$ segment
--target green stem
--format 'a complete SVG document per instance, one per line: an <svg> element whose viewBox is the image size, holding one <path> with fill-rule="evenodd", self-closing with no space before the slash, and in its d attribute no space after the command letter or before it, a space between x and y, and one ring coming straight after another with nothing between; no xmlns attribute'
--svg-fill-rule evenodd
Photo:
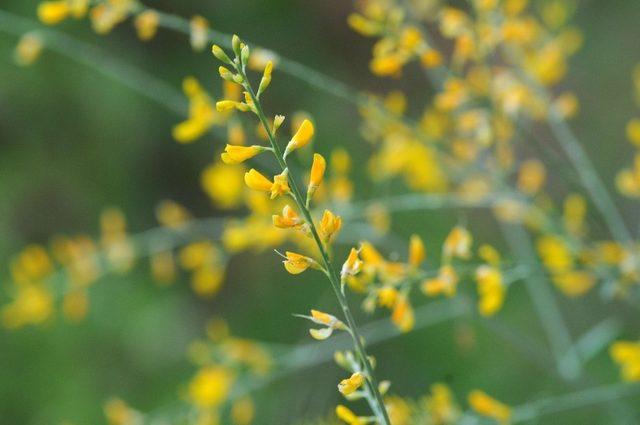
<svg viewBox="0 0 640 425"><path fill-rule="evenodd" d="M383 425L391 425L382 397L378 389L378 384L375 376L356 323L345 295L341 291L341 281L330 259L327 251L320 237L308 208L292 174L288 173L288 180L292 196L310 228L311 233L320 253L325 271L341 308L358 357L365 371L367 385L374 398L375 403L372 407ZM254 104L255 112L267 134L275 157L283 172L288 168L287 161L283 158L282 151L275 138L258 98L250 84L244 70L239 66L237 70L243 78L243 84Z"/></svg>

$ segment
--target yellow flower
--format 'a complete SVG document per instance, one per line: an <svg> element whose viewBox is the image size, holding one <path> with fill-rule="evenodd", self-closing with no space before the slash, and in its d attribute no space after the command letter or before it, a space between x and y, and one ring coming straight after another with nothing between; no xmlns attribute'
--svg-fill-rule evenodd
<svg viewBox="0 0 640 425"><path fill-rule="evenodd" d="M466 259L470 256L470 251L472 240L471 234L463 227L459 226L456 226L447 237L443 246L443 256L446 261L454 257Z"/></svg>
<svg viewBox="0 0 640 425"><path fill-rule="evenodd" d="M552 280L557 287L566 295L571 297L575 297L583 295L589 291L596 283L596 279L594 275L588 271L572 270L571 271L563 272L552 275Z"/></svg>
<svg viewBox="0 0 640 425"><path fill-rule="evenodd" d="M134 23L138 36L141 40L146 41L151 40L155 35L157 31L160 20L160 16L157 11L151 10L146 10L136 16Z"/></svg>
<svg viewBox="0 0 640 425"><path fill-rule="evenodd" d="M621 375L623 380L633 382L640 381L640 342L624 341L618 341L611 345L609 352L612 358L621 368Z"/></svg>
<svg viewBox="0 0 640 425"><path fill-rule="evenodd" d="M319 329L309 329L310 334L314 339L319 340L324 340L331 336L334 330L343 330L347 329L343 322L338 319L334 316L326 313L315 310L311 310L311 317L308 318L315 323L320 324L325 326L325 328Z"/></svg>
<svg viewBox="0 0 640 425"><path fill-rule="evenodd" d="M190 43L193 49L197 51L201 51L206 47L208 43L209 23L204 17L200 16L194 16L190 22Z"/></svg>
<svg viewBox="0 0 640 425"><path fill-rule="evenodd" d="M404 295L399 295L396 300L392 314L391 319L394 324L403 332L409 332L414 327L415 319L413 309L406 296Z"/></svg>
<svg viewBox="0 0 640 425"><path fill-rule="evenodd" d="M58 0L56 1L46 1L39 3L37 11L38 17L41 22L47 25L53 25L62 21L68 17L71 11L68 3L64 0Z"/></svg>
<svg viewBox="0 0 640 425"><path fill-rule="evenodd" d="M186 120L174 126L172 132L174 139L181 143L187 143L192 142L200 137L204 134L214 125L220 122L221 115L217 114L213 106L213 101L195 78L191 77L186 77L183 82L183 90L189 101L189 115Z"/></svg>
<svg viewBox="0 0 640 425"><path fill-rule="evenodd" d="M544 235L538 239L536 246L543 263L552 273L560 273L570 270L573 266L574 260L568 245L563 239L555 235Z"/></svg>
<svg viewBox="0 0 640 425"><path fill-rule="evenodd" d="M216 163L207 167L203 172L201 176L201 186L217 207L225 209L230 209L238 207L240 205L244 191L243 179L245 167L232 166L221 163Z"/></svg>
<svg viewBox="0 0 640 425"><path fill-rule="evenodd" d="M295 150L303 147L309 143L314 134L314 127L312 123L307 119L305 119L289 142L285 150L284 156L286 157L289 153Z"/></svg>
<svg viewBox="0 0 640 425"><path fill-rule="evenodd" d="M247 146L236 146L227 144L225 148L225 152L221 154L221 158L224 163L232 165L241 163L257 155L265 150L266 148L259 146L255 145L246 147Z"/></svg>
<svg viewBox="0 0 640 425"><path fill-rule="evenodd" d="M431 395L424 398L424 403L435 424L451 424L456 423L460 415L460 411L458 406L450 389L445 384L439 383L431 385Z"/></svg>
<svg viewBox="0 0 640 425"><path fill-rule="evenodd" d="M274 182L270 190L271 194L271 199L273 199L280 195L284 195L290 192L290 189L288 183L288 170L285 169L281 174L274 176Z"/></svg>
<svg viewBox="0 0 640 425"><path fill-rule="evenodd" d="M292 252L288 251L285 254L286 259L283 262L285 268L289 273L294 275L302 273L310 267L317 267L317 263L312 259L306 256Z"/></svg>
<svg viewBox="0 0 640 425"><path fill-rule="evenodd" d="M311 168L309 185L307 191L307 198L309 201L321 183L323 179L326 167L326 162L323 156L314 152L312 167Z"/></svg>
<svg viewBox="0 0 640 425"><path fill-rule="evenodd" d="M346 396L352 394L362 386L365 381L365 376L360 372L355 372L348 378L343 380L338 384L338 388L339 392Z"/></svg>
<svg viewBox="0 0 640 425"><path fill-rule="evenodd" d="M426 256L426 253L423 241L419 236L415 234L411 236L409 246L409 257L408 261L410 265L414 267L418 267L424 260Z"/></svg>
<svg viewBox="0 0 640 425"><path fill-rule="evenodd" d="M487 265L479 266L476 272L477 290L480 298L478 305L480 313L484 316L491 316L500 310L504 302L506 288L505 287L502 280L502 275L499 269Z"/></svg>
<svg viewBox="0 0 640 425"><path fill-rule="evenodd" d="M202 408L209 408L218 406L225 401L235 380L233 372L226 368L214 365L205 367L199 371L192 379L188 387L188 393L190 401L196 406Z"/></svg>
<svg viewBox="0 0 640 425"><path fill-rule="evenodd" d="M286 170L282 173L274 177L274 181L272 182L260 173L254 169L250 169L245 175L244 179L247 186L252 189L271 193L271 199L273 199L279 195L288 194L290 190L288 184L288 173Z"/></svg>
<svg viewBox="0 0 640 425"><path fill-rule="evenodd" d="M629 141L636 146L640 147L640 119L634 118L627 123L626 130L626 134Z"/></svg>
<svg viewBox="0 0 640 425"><path fill-rule="evenodd" d="M41 54L43 47L43 40L37 33L31 32L23 35L20 39L15 50L15 60L19 65L26 66L35 62Z"/></svg>
<svg viewBox="0 0 640 425"><path fill-rule="evenodd" d="M424 293L429 296L435 296L442 294L448 297L455 295L458 281L458 277L454 268L449 265L445 265L440 269L438 277L432 279L428 279L422 282L421 288Z"/></svg>
<svg viewBox="0 0 640 425"><path fill-rule="evenodd" d="M245 173L244 180L246 185L250 188L256 190L270 192L273 184L270 180L260 173L254 169L250 169L249 171Z"/></svg>
<svg viewBox="0 0 640 425"><path fill-rule="evenodd" d="M304 224L304 220L299 216L291 206L287 204L283 209L282 215L272 215L272 221L275 227L282 228L293 228L298 227Z"/></svg>
<svg viewBox="0 0 640 425"><path fill-rule="evenodd" d="M378 290L377 295L378 300L378 304L382 307L392 308L396 303L397 297L398 299L399 294L396 288L390 286L386 286Z"/></svg>
<svg viewBox="0 0 640 425"><path fill-rule="evenodd" d="M354 248L352 248L347 259L342 267L341 274L341 278L343 279L347 276L352 276L357 274L361 269L363 265L362 259L361 261L358 256L358 251Z"/></svg>
<svg viewBox="0 0 640 425"><path fill-rule="evenodd" d="M364 425L368 422L366 418L359 417L349 409L341 404L336 407L336 414L340 420L344 421L347 425Z"/></svg>
<svg viewBox="0 0 640 425"><path fill-rule="evenodd" d="M501 423L508 423L511 417L511 409L506 405L494 399L485 393L479 390L473 390L468 396L469 405L480 415L495 419Z"/></svg>
<svg viewBox="0 0 640 425"><path fill-rule="evenodd" d="M526 161L521 165L518 177L518 186L519 190L528 195L534 195L541 189L545 182L546 176L546 171L544 165L538 160L533 159Z"/></svg>
<svg viewBox="0 0 640 425"><path fill-rule="evenodd" d="M230 111L228 110L236 109L242 112L246 112L250 109L248 104L236 101L228 100L224 100L216 102L216 110L219 112Z"/></svg>
<svg viewBox="0 0 640 425"><path fill-rule="evenodd" d="M334 215L330 210L325 210L323 214L322 218L320 222L320 235L325 243L329 243L332 239L339 231L342 225L342 221L341 217Z"/></svg>

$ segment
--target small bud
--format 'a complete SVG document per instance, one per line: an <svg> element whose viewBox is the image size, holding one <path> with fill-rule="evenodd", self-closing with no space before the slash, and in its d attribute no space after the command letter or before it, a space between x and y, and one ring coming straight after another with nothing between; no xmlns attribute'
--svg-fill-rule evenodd
<svg viewBox="0 0 640 425"><path fill-rule="evenodd" d="M212 52L215 57L219 60L223 62L233 66L233 63L224 50L217 45L214 44L212 47Z"/></svg>
<svg viewBox="0 0 640 425"><path fill-rule="evenodd" d="M241 50L241 56L240 54L242 66L243 65L244 67L248 63L250 54L250 49L248 45L244 45Z"/></svg>
<svg viewBox="0 0 640 425"><path fill-rule="evenodd" d="M275 134L285 119L285 116L281 115L277 115L274 117L273 124L272 132L275 136Z"/></svg>
<svg viewBox="0 0 640 425"><path fill-rule="evenodd" d="M234 81L234 75L230 70L223 66L220 66L218 70L221 77L225 80L230 81Z"/></svg>
<svg viewBox="0 0 640 425"><path fill-rule="evenodd" d="M236 57L240 57L241 53L241 41L239 37L235 34L232 37L232 48L236 56Z"/></svg>

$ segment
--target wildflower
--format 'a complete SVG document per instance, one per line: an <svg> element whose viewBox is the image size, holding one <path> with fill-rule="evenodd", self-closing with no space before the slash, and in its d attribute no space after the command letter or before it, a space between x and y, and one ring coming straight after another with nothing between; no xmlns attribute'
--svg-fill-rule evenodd
<svg viewBox="0 0 640 425"><path fill-rule="evenodd" d="M348 378L343 380L338 384L338 388L339 392L346 396L347 396L353 393L361 387L365 381L365 376L360 372L355 372Z"/></svg>
<svg viewBox="0 0 640 425"><path fill-rule="evenodd" d="M303 147L309 143L314 134L314 127L312 123L307 119L305 119L287 145L284 154L285 158L291 152L295 150Z"/></svg>
<svg viewBox="0 0 640 425"><path fill-rule="evenodd" d="M215 163L207 167L201 174L201 186L217 207L225 209L237 208L240 205L244 191L243 179L245 167L232 166L221 163Z"/></svg>
<svg viewBox="0 0 640 425"><path fill-rule="evenodd" d="M623 380L633 382L640 381L640 342L624 341L618 341L611 345L609 352L612 358L621 368L621 375Z"/></svg>
<svg viewBox="0 0 640 425"><path fill-rule="evenodd" d="M142 40L145 41L151 40L155 35L157 31L160 21L160 15L156 11L148 9L137 15L134 22L138 37Z"/></svg>
<svg viewBox="0 0 640 425"><path fill-rule="evenodd" d="M344 421L347 425L364 425L370 422L367 418L363 417L359 417L349 409L341 404L336 407L336 414L340 420Z"/></svg>
<svg viewBox="0 0 640 425"><path fill-rule="evenodd" d="M408 332L414 327L415 319L412 306L405 295L401 295L399 294L394 304L394 307L391 318L392 322L403 332Z"/></svg>
<svg viewBox="0 0 640 425"><path fill-rule="evenodd" d="M458 276L453 267L449 265L446 265L441 268L437 277L436 278L424 280L421 285L421 288L424 293L429 296L436 296L440 294L443 294L448 297L455 295L458 281Z"/></svg>
<svg viewBox="0 0 640 425"><path fill-rule="evenodd" d="M162 200L157 206L155 212L158 222L164 226L174 228L178 228L185 224L189 220L191 219L191 215L185 207L171 200Z"/></svg>
<svg viewBox="0 0 640 425"><path fill-rule="evenodd" d="M46 1L39 3L37 11L38 17L41 22L47 25L54 25L62 21L68 17L71 11L68 2L64 0L57 0L55 1Z"/></svg>
<svg viewBox="0 0 640 425"><path fill-rule="evenodd" d="M495 314L503 306L505 295L505 287L502 280L502 275L499 269L486 265L476 268L476 274L477 288L480 299L478 303L478 309L483 316L490 316Z"/></svg>
<svg viewBox="0 0 640 425"><path fill-rule="evenodd" d="M224 163L232 165L241 163L259 154L268 148L256 145L245 147L247 146L236 146L227 144L225 148L225 152L221 154L221 158Z"/></svg>
<svg viewBox="0 0 640 425"><path fill-rule="evenodd" d="M467 259L470 255L470 249L472 241L471 235L464 227L456 226L449 234L445 240L443 247L443 256L446 260L456 257Z"/></svg>
<svg viewBox="0 0 640 425"><path fill-rule="evenodd" d="M191 278L191 285L195 293L204 297L211 297L219 291L224 280L224 269L212 264L208 264L197 268L194 272Z"/></svg>
<svg viewBox="0 0 640 425"><path fill-rule="evenodd" d="M346 330L347 328L345 324L334 316L326 313L315 310L311 310L311 317L303 316L318 324L326 326L325 328L319 329L310 329L309 332L312 337L317 340L323 340L329 338L332 334L334 330Z"/></svg>
<svg viewBox="0 0 640 425"><path fill-rule="evenodd" d="M273 226L280 228L296 228L301 226L305 223L303 219L299 216L291 206L286 204L282 211L282 215L272 215Z"/></svg>
<svg viewBox="0 0 640 425"><path fill-rule="evenodd" d="M428 69L437 68L442 64L443 60L442 56L437 50L433 49L429 49L421 55L420 59L423 66Z"/></svg>
<svg viewBox="0 0 640 425"><path fill-rule="evenodd" d="M430 414L435 424L451 424L456 423L460 416L460 411L458 406L450 389L445 384L439 383L431 385L431 395L424 398L424 403L427 410Z"/></svg>
<svg viewBox="0 0 640 425"><path fill-rule="evenodd" d="M479 390L473 390L468 396L469 405L479 414L496 420L502 423L507 423L511 417L511 409L506 405L494 399L485 393Z"/></svg>
<svg viewBox="0 0 640 425"><path fill-rule="evenodd" d="M544 184L546 177L546 171L544 165L538 160L533 159L525 161L521 166L518 177L518 186L519 190L528 195L534 195L541 189Z"/></svg>
<svg viewBox="0 0 640 425"><path fill-rule="evenodd" d="M317 263L312 259L306 256L292 252L288 251L285 254L285 259L283 262L285 268L289 273L294 275L302 273L310 267L318 267Z"/></svg>
<svg viewBox="0 0 640 425"><path fill-rule="evenodd" d="M342 225L342 221L341 217L337 216L330 211L326 209L323 214L322 218L320 222L319 231L321 237L325 243L329 243L332 239L339 231Z"/></svg>
<svg viewBox="0 0 640 425"><path fill-rule="evenodd" d="M573 257L566 242L558 236L554 235L544 235L538 239L536 246L539 254L545 266L551 271L555 273L558 273L566 271L572 268L574 262Z"/></svg>
<svg viewBox="0 0 640 425"><path fill-rule="evenodd" d="M424 244L422 240L419 236L414 234L410 237L409 252L409 258L408 263L413 267L418 267L425 260L426 254Z"/></svg>
<svg viewBox="0 0 640 425"><path fill-rule="evenodd" d="M2 320L4 325L9 328L18 328L30 324L39 324L44 322L52 316L54 307L54 300L53 295L50 291L39 285L28 285L19 287L14 300L9 304L3 307L2 312Z"/></svg>
<svg viewBox="0 0 640 425"><path fill-rule="evenodd" d="M478 256L485 262L492 266L497 266L500 262L500 255L496 249L492 245L484 244L479 247L478 252Z"/></svg>
<svg viewBox="0 0 640 425"><path fill-rule="evenodd" d="M391 308L395 305L398 298L399 294L396 288L389 286L385 286L377 291L378 304L383 307Z"/></svg>
<svg viewBox="0 0 640 425"><path fill-rule="evenodd" d="M362 268L363 264L362 260L359 259L358 255L358 251L354 248L352 248L347 259L342 267L341 274L341 278L343 279L347 276L352 276L357 274Z"/></svg>
<svg viewBox="0 0 640 425"><path fill-rule="evenodd" d="M281 174L274 177L274 182L271 181L254 169L250 169L245 175L244 180L247 186L252 189L271 193L271 198L273 199L279 195L285 194L289 192L289 189L287 181L287 175L286 171Z"/></svg>
<svg viewBox="0 0 640 425"><path fill-rule="evenodd" d="M207 45L208 41L209 23L204 17L200 16L194 16L190 22L190 44L194 50L199 51L203 50Z"/></svg>
<svg viewBox="0 0 640 425"><path fill-rule="evenodd" d="M640 147L640 119L634 118L629 121L626 127L626 135L629 141L636 146Z"/></svg>
<svg viewBox="0 0 640 425"><path fill-rule="evenodd" d="M246 112L251 108L245 103L235 101L227 100L224 100L216 102L216 111L221 112L228 111L234 109L234 108L242 112Z"/></svg>
<svg viewBox="0 0 640 425"><path fill-rule="evenodd" d="M572 297L576 297L586 293L595 285L596 281L595 277L587 271L575 270L569 270L571 271L562 272L552 275L552 280L557 287L565 294Z"/></svg>
<svg viewBox="0 0 640 425"><path fill-rule="evenodd" d="M15 56L16 63L22 66L26 66L35 62L40 55L43 49L43 39L36 33L30 32L23 35L20 39L15 49Z"/></svg>
<svg viewBox="0 0 640 425"><path fill-rule="evenodd" d="M233 403L231 410L231 417L234 425L250 425L253 421L255 417L255 407L253 401L248 397L243 397Z"/></svg>
<svg viewBox="0 0 640 425"><path fill-rule="evenodd" d="M188 387L188 395L191 402L198 407L203 408L209 408L218 406L224 402L228 395L235 380L234 374L228 369L221 366L213 365L202 368L192 379Z"/></svg>
<svg viewBox="0 0 640 425"><path fill-rule="evenodd" d="M564 203L563 220L565 226L570 233L577 235L581 234L584 228L584 220L586 213L586 201L581 195L575 194L571 194L565 199Z"/></svg>
<svg viewBox="0 0 640 425"><path fill-rule="evenodd" d="M131 0L122 0L118 1L112 1L99 3L91 9L90 17L94 31L100 34L105 34L111 31L115 26L124 21L135 7L135 3Z"/></svg>
<svg viewBox="0 0 640 425"><path fill-rule="evenodd" d="M214 125L219 122L220 116L214 109L212 100L195 78L191 77L186 77L183 82L183 90L189 101L189 115L187 119L173 127L172 132L174 139L181 143L189 143L194 141L203 135Z"/></svg>
<svg viewBox="0 0 640 425"><path fill-rule="evenodd" d="M314 152L312 167L310 173L310 179L307 191L307 200L309 201L321 183L323 179L326 167L326 162L323 156Z"/></svg>

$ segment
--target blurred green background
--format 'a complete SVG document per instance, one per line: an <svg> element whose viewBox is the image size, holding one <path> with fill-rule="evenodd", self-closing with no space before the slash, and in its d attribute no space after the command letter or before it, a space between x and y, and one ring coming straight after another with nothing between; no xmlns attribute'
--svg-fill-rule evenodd
<svg viewBox="0 0 640 425"><path fill-rule="evenodd" d="M208 136L191 145L179 145L171 139L171 127L182 118L110 78L56 53L47 50L34 66L22 68L12 62L16 38L0 30L0 257L5 265L16 251L30 242L46 243L52 235L86 233L97 236L99 211L111 205L124 209L132 233L156 226L153 211L158 201L167 198L182 202L200 218L226 214L213 209L199 185L199 174L226 141ZM91 309L86 321L72 326L60 318L42 327L0 332L0 424L102 423L102 402L117 394L144 412L172 404L193 369L184 356L188 341L203 334L204 323L212 314L227 318L235 335L278 343L307 341L307 326L290 315L314 307L334 310L330 289L319 275L308 274L301 283L276 266L273 254L269 252L257 256L243 255L232 260L223 290L212 302L199 299L190 291L186 277L170 288L157 288L143 263L127 276L105 276L91 291ZM381 378L392 378L395 392L409 396L421 396L434 381L448 382L461 399L472 388L480 387L507 403L516 404L573 389L558 379L550 368L534 365L494 333L500 323L545 342L522 285L515 285L497 322L482 325L471 316L426 328L375 346ZM198 13L208 18L216 30L238 34L364 90L383 93L393 88L407 89L412 109L418 113L430 90L417 70L408 70L401 83L372 78L368 70L371 41L352 33L345 24L352 3L341 0L308 1L294 0L199 2L149 1L149 6L188 17ZM633 0L581 1L576 23L584 30L585 46L574 59L566 87L576 91L583 105L573 125L602 175L611 182L616 171L630 158L631 147L624 142L624 124L637 110L632 98L630 74L640 54L639 33L640 2ZM183 76L196 75L208 89L218 88L217 65L209 53L192 53L185 37L164 30L150 43L141 43L128 22L106 37L93 34L87 21L68 20L54 29L89 43L104 54L103 60L129 63L179 89ZM266 106L273 112L309 111L318 123L317 145L324 153L336 146L345 146L357 161L353 173L360 198L373 193L360 162L369 149L360 136L355 107L276 72ZM286 424L326 414L339 399L334 386L343 373L330 362L283 380L257 393L259 424ZM478 239L503 244L495 236L488 214L428 212L394 215L394 230L404 237L415 231L426 239L429 252L437 252L439 242L460 217L468 219ZM561 301L574 337L613 313L626 319L623 336L637 339L637 315L601 303L595 294L579 301ZM601 406L558 414L545 423L603 424L640 422L639 397L610 408ZM604 352L587 366L593 383L616 381L618 372ZM0 9L35 21L36 1L4 0ZM618 199L626 217L635 225L639 210L632 203ZM564 165L548 157L553 169Z"/></svg>

